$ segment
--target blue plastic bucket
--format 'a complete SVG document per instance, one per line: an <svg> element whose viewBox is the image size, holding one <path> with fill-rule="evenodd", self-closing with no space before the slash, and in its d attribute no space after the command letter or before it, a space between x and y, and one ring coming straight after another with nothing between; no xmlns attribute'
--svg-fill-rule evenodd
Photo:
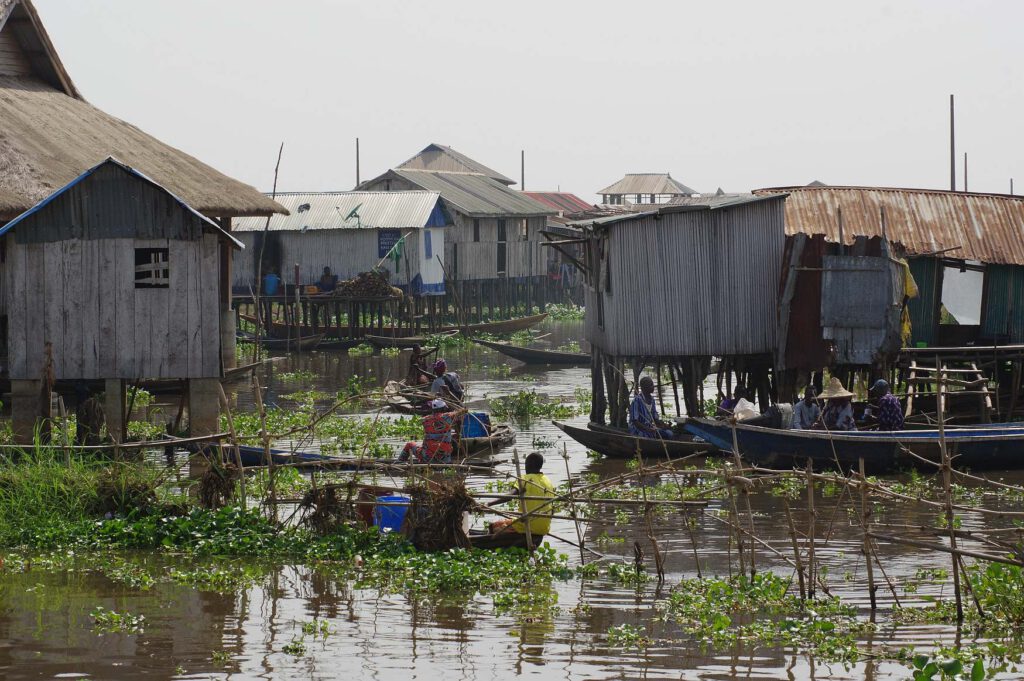
<svg viewBox="0 0 1024 681"><path fill-rule="evenodd" d="M490 424L489 414L483 412L471 412L464 417L461 436L465 438L476 437L487 437L487 432L486 426Z"/></svg>
<svg viewBox="0 0 1024 681"><path fill-rule="evenodd" d="M374 508L374 523L382 533L387 531L398 532L402 527L411 499L405 496L397 495L393 496L381 496L376 498L377 504Z"/></svg>

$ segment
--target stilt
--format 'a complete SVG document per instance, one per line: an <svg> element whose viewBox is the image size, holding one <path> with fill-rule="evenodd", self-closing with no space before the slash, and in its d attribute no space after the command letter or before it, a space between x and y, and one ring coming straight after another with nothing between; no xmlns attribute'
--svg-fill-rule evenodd
<svg viewBox="0 0 1024 681"><path fill-rule="evenodd" d="M218 432L220 399L220 381L215 378L205 378L201 379L188 379L189 436L195 436L209 435ZM208 466L203 457L191 457L189 476L195 478L200 476L207 470Z"/></svg>
<svg viewBox="0 0 1024 681"><path fill-rule="evenodd" d="M33 445L36 425L41 419L51 417L47 410L46 414L41 413L41 394L44 383L40 380L12 380L12 425L16 443L27 445Z"/></svg>
<svg viewBox="0 0 1024 681"><path fill-rule="evenodd" d="M106 379L104 383L104 413L108 435L113 442L120 443L127 424L128 416L126 412L125 389L125 381L121 379Z"/></svg>

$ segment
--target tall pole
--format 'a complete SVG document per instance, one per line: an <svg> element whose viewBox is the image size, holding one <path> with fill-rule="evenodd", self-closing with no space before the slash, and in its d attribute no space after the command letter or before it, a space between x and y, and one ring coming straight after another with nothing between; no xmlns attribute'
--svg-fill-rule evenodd
<svg viewBox="0 0 1024 681"><path fill-rule="evenodd" d="M360 157L359 138L357 137L355 141L355 150L356 172L356 187L360 186Z"/></svg>
<svg viewBox="0 0 1024 681"><path fill-rule="evenodd" d="M956 191L955 164L955 126L954 103L954 96L952 93L950 96L950 171L950 191Z"/></svg>
<svg viewBox="0 0 1024 681"><path fill-rule="evenodd" d="M964 192L968 192L968 169L967 152L964 152L964 164L963 169Z"/></svg>
<svg viewBox="0 0 1024 681"><path fill-rule="evenodd" d="M1014 193L1014 185L1013 178L1010 178L1010 195L1013 195Z"/></svg>
<svg viewBox="0 0 1024 681"><path fill-rule="evenodd" d="M521 180L520 185L521 191L525 191L525 150L521 150Z"/></svg>

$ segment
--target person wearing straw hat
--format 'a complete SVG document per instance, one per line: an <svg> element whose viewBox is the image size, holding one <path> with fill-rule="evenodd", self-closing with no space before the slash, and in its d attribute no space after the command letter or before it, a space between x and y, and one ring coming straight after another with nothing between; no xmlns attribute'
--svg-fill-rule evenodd
<svg viewBox="0 0 1024 681"><path fill-rule="evenodd" d="M821 416L816 428L832 431L850 431L857 430L853 412L852 401L854 393L847 391L840 380L833 376L825 390L819 395L820 399L826 400L826 406L822 411Z"/></svg>

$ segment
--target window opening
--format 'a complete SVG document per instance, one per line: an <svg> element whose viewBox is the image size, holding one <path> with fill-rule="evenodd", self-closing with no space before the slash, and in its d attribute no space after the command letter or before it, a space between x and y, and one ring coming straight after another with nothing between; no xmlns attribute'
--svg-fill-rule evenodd
<svg viewBox="0 0 1024 681"><path fill-rule="evenodd" d="M135 248L135 288L169 288L169 248Z"/></svg>

